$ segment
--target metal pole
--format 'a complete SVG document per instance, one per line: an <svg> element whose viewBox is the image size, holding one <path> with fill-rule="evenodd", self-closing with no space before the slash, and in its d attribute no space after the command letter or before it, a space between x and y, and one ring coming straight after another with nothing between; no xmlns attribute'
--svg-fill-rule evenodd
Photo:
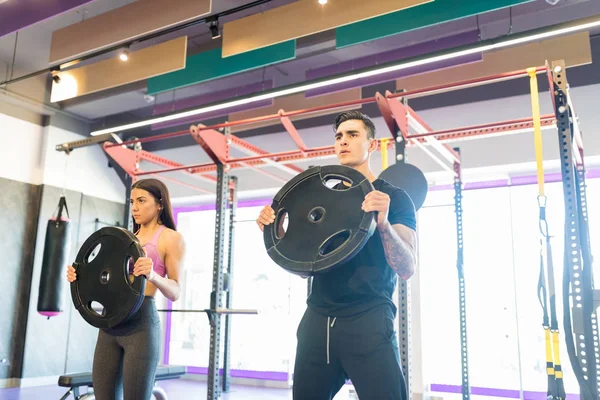
<svg viewBox="0 0 600 400"><path fill-rule="evenodd" d="M132 188L133 180L131 176L125 172L125 177L124 181L125 187L125 201L123 219L123 226L130 231L133 231L133 220L131 214L131 192Z"/></svg>
<svg viewBox="0 0 600 400"><path fill-rule="evenodd" d="M237 176L230 177L229 198L229 229L228 236L229 240L228 247L228 263L224 288L225 294L225 308L232 309L232 296L233 268L234 262L233 258L235 217L237 208ZM223 371L223 377L222 388L223 392L228 392L230 387L230 370L231 328L232 316L226 313L225 318L224 350Z"/></svg>
<svg viewBox="0 0 600 400"><path fill-rule="evenodd" d="M464 258L463 249L464 245L463 230L462 190L461 167L461 162L454 162L454 169L455 175L454 179L456 228L457 236L457 266L459 289L459 318L461 342L461 360L462 396L463 400L468 400L470 397L470 386L469 379L468 356L467 326L466 313L466 293L464 271ZM460 148L454 148L454 149L460 157Z"/></svg>
<svg viewBox="0 0 600 400"><path fill-rule="evenodd" d="M587 210L583 164L578 168L573 151L584 152L573 141L574 135L572 129L573 119L567 97L567 79L564 61L552 62L550 73L553 101L557 120L559 147L562 160L561 168L565 209L565 237L563 283L564 321L567 349L573 370L579 382L581 399L586 400L598 400L598 331L597 314L594 304L593 274L587 227Z"/></svg>
<svg viewBox="0 0 600 400"><path fill-rule="evenodd" d="M410 400L413 394L412 375L412 359L411 320L412 316L411 311L411 283L401 278L398 285L398 301L399 323L399 340L401 365L405 378L408 395ZM395 137L395 163L406 163L406 142L400 129L397 122L394 120L394 126L395 134L392 132L393 137ZM407 99L403 97L402 102L407 107Z"/></svg>
<svg viewBox="0 0 600 400"><path fill-rule="evenodd" d="M210 341L208 373L207 394L207 400L217 400L220 396L219 375L221 340L221 315L215 311L223 307L222 301L223 287L223 267L225 228L225 220L228 192L228 176L223 164L217 162L217 193L216 204L214 254L213 273L213 282L210 303L210 310L215 312L209 313L210 331Z"/></svg>

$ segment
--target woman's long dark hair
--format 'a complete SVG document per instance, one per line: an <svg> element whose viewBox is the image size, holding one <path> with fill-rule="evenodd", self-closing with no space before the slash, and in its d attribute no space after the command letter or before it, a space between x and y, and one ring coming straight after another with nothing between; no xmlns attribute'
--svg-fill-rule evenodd
<svg viewBox="0 0 600 400"><path fill-rule="evenodd" d="M144 190L151 194L162 208L158 217L158 221L169 228L176 231L176 227L174 221L169 191L163 182L157 179L154 179L144 179L136 181L132 186L132 190L137 188ZM140 229L140 226L134 222L133 224L135 233Z"/></svg>

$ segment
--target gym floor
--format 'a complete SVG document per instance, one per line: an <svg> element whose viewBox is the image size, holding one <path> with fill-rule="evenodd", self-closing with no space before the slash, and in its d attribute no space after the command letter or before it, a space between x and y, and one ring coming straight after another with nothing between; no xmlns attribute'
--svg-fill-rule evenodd
<svg viewBox="0 0 600 400"><path fill-rule="evenodd" d="M221 398L225 400L286 400L292 398L292 393L290 389L268 388L264 388L236 385L232 385L228 393L223 393ZM62 388L55 385L34 387L0 389L0 400L37 400L41 398L52 399L58 399L66 393L66 388ZM203 398L206 394L207 386L205 382L192 380L180 379L159 382L159 386L163 388L167 394L169 400L188 400L198 394L197 398Z"/></svg>

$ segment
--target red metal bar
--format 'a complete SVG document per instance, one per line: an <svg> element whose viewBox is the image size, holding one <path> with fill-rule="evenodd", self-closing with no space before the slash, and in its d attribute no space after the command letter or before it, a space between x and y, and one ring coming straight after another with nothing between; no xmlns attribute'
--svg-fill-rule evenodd
<svg viewBox="0 0 600 400"><path fill-rule="evenodd" d="M280 120L282 124L291 137L294 142L299 149L303 151L307 151L307 147L302 139L299 133L288 116L282 116L286 112L283 110L279 110Z"/></svg>
<svg viewBox="0 0 600 400"><path fill-rule="evenodd" d="M131 176L133 176L137 173L139 161L139 154L132 150L121 146L117 147L110 146L110 142L105 142L103 145L104 149L111 158L120 166L125 170L125 172Z"/></svg>
<svg viewBox="0 0 600 400"><path fill-rule="evenodd" d="M522 118L513 120L462 127L436 131L432 131L422 134L415 134L409 135L408 139L419 139L430 136L436 137L441 140L448 140L463 136L474 136L523 129L533 127L533 122L532 118ZM552 125L555 121L555 118L552 114L541 116L541 122L542 126Z"/></svg>
<svg viewBox="0 0 600 400"><path fill-rule="evenodd" d="M263 150L260 148L234 135L230 135L231 143L233 145L240 147L249 151L256 154L268 154L268 152ZM290 170L290 172L295 174L303 171L304 170L292 164L283 164L282 166ZM265 164L264 161L262 161L255 165Z"/></svg>
<svg viewBox="0 0 600 400"><path fill-rule="evenodd" d="M475 86L492 82L513 79L529 75L525 69L511 72L472 79L435 86L397 93L386 96L388 99L400 97L412 97L429 95L452 89L458 89ZM360 105L375 102L375 97L367 98L310 108L275 114L251 118L243 120L228 122L205 127L198 130L206 130L210 129L215 130L228 127L267 121L284 117L291 117L293 116L355 105ZM189 134L188 130L157 135L110 145L114 147L124 144L141 143L166 139ZM548 71L546 66L536 67L536 73Z"/></svg>
<svg viewBox="0 0 600 400"><path fill-rule="evenodd" d="M155 176L158 174L154 171L142 171L139 167L139 163L141 160L145 160L156 163L160 165L169 165L173 168L180 168L182 165L161 157L152 154L146 151L140 151L138 152L125 147L113 147L108 145L108 141L104 145L104 149L115 162L124 169L127 174L135 178L141 175L148 175ZM162 176L159 178L170 181L189 188L206 193L213 194L214 192L207 190L198 187L169 177ZM215 178L209 175L202 175L208 177L212 181L216 180Z"/></svg>
<svg viewBox="0 0 600 400"><path fill-rule="evenodd" d="M304 114L314 113L320 111L356 105L369 103L374 101L374 97L362 99L328 105L305 109L298 110L290 112L285 112L283 116L289 117ZM217 130L228 127L267 121L280 118L280 114L272 114L264 116L255 117L237 121L227 122L199 128L198 131L206 130L210 129ZM184 135L189 134L189 131L180 131L176 132L168 133L122 142L117 144L111 144L108 146L113 146L126 145L136 143L142 143L167 139Z"/></svg>
<svg viewBox="0 0 600 400"><path fill-rule="evenodd" d="M555 104L554 91L554 84L553 80L551 67L548 63L548 61L546 61L546 77L548 81L549 85L549 92L554 110L556 108Z"/></svg>
<svg viewBox="0 0 600 400"><path fill-rule="evenodd" d="M198 187L179 180L167 177L163 175L158 174L153 171L149 171L147 174L155 177L161 180L164 180L172 182L191 189L201 192L209 194L215 194L215 192ZM140 176L139 172L135 175ZM141 169L140 172L142 172Z"/></svg>
<svg viewBox="0 0 600 400"><path fill-rule="evenodd" d="M432 128L422 120L418 114L409 106L406 106L407 110L411 117L421 125L427 130L431 132ZM451 147L446 144L443 144L444 148L451 154L454 159L454 162L460 162L460 155ZM390 92L386 92L386 96L388 93Z"/></svg>
<svg viewBox="0 0 600 400"><path fill-rule="evenodd" d="M160 165L164 167L178 167L184 165L156 155L147 151L143 150L139 152L140 159L144 160ZM216 177L208 174L197 174L201 177L212 182L216 182Z"/></svg>
<svg viewBox="0 0 600 400"><path fill-rule="evenodd" d="M226 137L221 133L212 129L206 129L205 125L200 124L196 126L191 125L189 132L196 141L203 148L207 154L215 163L219 162L225 164L229 157L229 145L226 140Z"/></svg>
<svg viewBox="0 0 600 400"><path fill-rule="evenodd" d="M435 94L451 90L463 89L469 87L477 86L485 84L524 77L528 76L527 69L526 69L476 78L429 87L417 89L391 94L385 97L391 98L404 97L417 97ZM536 73L544 72L548 71L546 66L540 66L536 68Z"/></svg>
<svg viewBox="0 0 600 400"><path fill-rule="evenodd" d="M335 154L334 146L323 146L308 149L304 152L298 149L294 150L246 157L229 159L228 164L231 169L243 167L250 163L259 163L264 159L272 159L278 162L290 162L303 159L336 155ZM474 131L463 130L453 133L442 133L434 131L429 133L417 135L410 135L408 139L418 139L417 136L432 136L437 137L439 141L446 140L452 140L460 137L477 136L496 133L500 130L506 132L522 129L529 126L522 123L514 124L515 121L522 121L520 120L511 120L513 121L499 122L491 124L486 124L487 128L481 131L473 130ZM216 170L216 166L212 162L190 165L153 171L153 173L161 173L189 169L197 172L211 172ZM551 118L545 115L542 121L542 126L551 125L555 121ZM147 175L147 172L135 174L138 176ZM390 147L394 145L393 140L388 143Z"/></svg>
<svg viewBox="0 0 600 400"><path fill-rule="evenodd" d="M388 101L384 96L377 92L375 95L376 102L383 118L393 138L396 139L397 137L397 127L396 122L390 108ZM402 134L405 138L406 137L403 132Z"/></svg>

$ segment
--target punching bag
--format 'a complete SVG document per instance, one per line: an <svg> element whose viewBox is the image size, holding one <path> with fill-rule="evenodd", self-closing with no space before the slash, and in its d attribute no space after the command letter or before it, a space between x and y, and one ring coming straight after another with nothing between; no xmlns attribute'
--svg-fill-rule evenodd
<svg viewBox="0 0 600 400"><path fill-rule="evenodd" d="M70 252L70 223L65 196L61 196L59 202L57 215L50 219L47 224L41 274L39 288L39 293L37 310L40 314L49 318L60 314L63 310L66 290L68 289L68 282L66 276L68 259ZM63 210L66 210L66 217L63 216Z"/></svg>

